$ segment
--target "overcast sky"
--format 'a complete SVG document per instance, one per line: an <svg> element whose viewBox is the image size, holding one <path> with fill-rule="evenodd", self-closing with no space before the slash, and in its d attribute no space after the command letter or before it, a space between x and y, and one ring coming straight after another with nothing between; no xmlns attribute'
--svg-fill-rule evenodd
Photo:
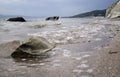
<svg viewBox="0 0 120 77"><path fill-rule="evenodd" d="M0 0L0 14L9 15L17 15L32 16L55 16L53 15L62 16L69 16L74 15L85 12L94 10L99 9L97 10L102 9L104 9L108 7L117 0Z"/></svg>

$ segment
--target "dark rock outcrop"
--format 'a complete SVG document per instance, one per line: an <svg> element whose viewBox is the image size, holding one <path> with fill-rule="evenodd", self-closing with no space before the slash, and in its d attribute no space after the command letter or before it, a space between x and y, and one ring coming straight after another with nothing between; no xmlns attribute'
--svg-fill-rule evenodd
<svg viewBox="0 0 120 77"><path fill-rule="evenodd" d="M10 18L6 21L18 22L26 22L26 20L22 17L17 17L15 18Z"/></svg>
<svg viewBox="0 0 120 77"><path fill-rule="evenodd" d="M56 47L50 43L45 39L41 37L34 37L32 38L31 38L27 41L19 46L11 55L13 58L30 58L34 56L35 57L36 55L36 57L44 54L49 51L53 48Z"/></svg>
<svg viewBox="0 0 120 77"><path fill-rule="evenodd" d="M52 16L54 17L49 17L45 19L47 20L53 20L54 21L59 19L59 16Z"/></svg>
<svg viewBox="0 0 120 77"><path fill-rule="evenodd" d="M109 7L106 12L106 18L118 18L116 17L120 18L120 0L116 1L118 2L111 4L113 5Z"/></svg>

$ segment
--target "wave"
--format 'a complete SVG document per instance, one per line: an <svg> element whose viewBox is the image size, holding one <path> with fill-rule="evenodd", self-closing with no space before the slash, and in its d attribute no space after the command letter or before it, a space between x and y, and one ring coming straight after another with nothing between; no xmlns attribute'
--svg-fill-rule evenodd
<svg viewBox="0 0 120 77"><path fill-rule="evenodd" d="M66 44L79 43L84 40L87 39L89 40L91 38L95 35L96 35L98 31L101 31L99 30L105 27L102 25L97 24L95 25L85 25L81 24L80 26L76 26L64 27L59 28L59 30L49 31L40 32L29 34L27 35L30 36L35 36L36 38L36 36L40 37L38 36L46 38L48 40L50 41L48 42L59 44Z"/></svg>

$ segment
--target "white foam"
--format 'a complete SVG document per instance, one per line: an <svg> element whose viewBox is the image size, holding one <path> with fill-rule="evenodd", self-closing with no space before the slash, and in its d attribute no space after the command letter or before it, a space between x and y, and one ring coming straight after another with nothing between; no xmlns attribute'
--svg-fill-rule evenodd
<svg viewBox="0 0 120 77"><path fill-rule="evenodd" d="M30 66L37 66L41 64L39 64L30 64Z"/></svg>
<svg viewBox="0 0 120 77"><path fill-rule="evenodd" d="M82 58L86 58L91 56L87 54L83 56L82 57Z"/></svg>
<svg viewBox="0 0 120 77"><path fill-rule="evenodd" d="M24 58L20 60L25 61L27 60Z"/></svg>
<svg viewBox="0 0 120 77"><path fill-rule="evenodd" d="M103 39L100 38L96 38L95 41L101 41Z"/></svg>
<svg viewBox="0 0 120 77"><path fill-rule="evenodd" d="M71 56L70 51L65 49L64 51L63 49L63 56L66 57L70 57Z"/></svg>
<svg viewBox="0 0 120 77"><path fill-rule="evenodd" d="M16 71L16 69L8 69L8 71Z"/></svg>
<svg viewBox="0 0 120 77"><path fill-rule="evenodd" d="M79 57L74 58L77 60L81 60L83 58Z"/></svg>
<svg viewBox="0 0 120 77"><path fill-rule="evenodd" d="M27 34L30 36L40 36L46 38L48 41L49 39L49 42L55 43L60 44L58 43L62 44L60 43L64 44L71 43L77 43L82 41L79 39L84 38L89 38L96 34L102 27L103 29L103 26L95 25L81 25L79 26L74 26L64 27L60 27L60 30L51 31L37 32L39 33Z"/></svg>
<svg viewBox="0 0 120 77"><path fill-rule="evenodd" d="M86 64L82 64L76 67L79 68L88 68L90 66Z"/></svg>
<svg viewBox="0 0 120 77"><path fill-rule="evenodd" d="M80 73L84 71L85 70L76 69L72 71L75 73Z"/></svg>
<svg viewBox="0 0 120 77"><path fill-rule="evenodd" d="M52 52L51 56L52 54L52 56L56 55L56 52Z"/></svg>
<svg viewBox="0 0 120 77"><path fill-rule="evenodd" d="M60 63L62 61L60 60L54 60L53 63Z"/></svg>
<svg viewBox="0 0 120 77"><path fill-rule="evenodd" d="M54 62L53 67L57 67L61 66L61 64L55 63Z"/></svg>
<svg viewBox="0 0 120 77"><path fill-rule="evenodd" d="M51 50L55 51L61 51L62 49L57 47Z"/></svg>
<svg viewBox="0 0 120 77"><path fill-rule="evenodd" d="M63 52L63 56L66 57L70 57L71 56L69 52Z"/></svg>
<svg viewBox="0 0 120 77"><path fill-rule="evenodd" d="M92 73L93 71L93 69L87 69L88 74L89 73Z"/></svg>
<svg viewBox="0 0 120 77"><path fill-rule="evenodd" d="M42 66L46 64L44 63L40 63L41 64L38 64Z"/></svg>
<svg viewBox="0 0 120 77"><path fill-rule="evenodd" d="M85 60L81 62L82 64L89 63L87 62L89 61Z"/></svg>
<svg viewBox="0 0 120 77"><path fill-rule="evenodd" d="M73 40L73 37L67 37L66 40Z"/></svg>
<svg viewBox="0 0 120 77"><path fill-rule="evenodd" d="M82 77L91 77L87 75L88 76L79 76Z"/></svg>

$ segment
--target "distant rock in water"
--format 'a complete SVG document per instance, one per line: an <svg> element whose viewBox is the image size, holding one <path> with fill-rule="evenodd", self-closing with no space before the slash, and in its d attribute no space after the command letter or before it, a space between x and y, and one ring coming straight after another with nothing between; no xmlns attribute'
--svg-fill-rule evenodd
<svg viewBox="0 0 120 77"><path fill-rule="evenodd" d="M52 21L59 20L59 16L52 16L54 17L50 17L46 18L46 22L48 20L54 20Z"/></svg>
<svg viewBox="0 0 120 77"><path fill-rule="evenodd" d="M69 18L76 18L89 17L94 16L92 17L103 16L105 17L106 11L106 9L103 10L96 10L84 13L72 16L68 17Z"/></svg>
<svg viewBox="0 0 120 77"><path fill-rule="evenodd" d="M41 37L33 37L31 38L27 41L18 47L11 55L13 58L30 58L34 56L35 58L35 56L39 56L44 54L49 51L53 48L56 47L50 43L45 39Z"/></svg>
<svg viewBox="0 0 120 77"><path fill-rule="evenodd" d="M10 18L6 21L18 22L26 22L26 20L22 17L17 17L15 18Z"/></svg>
<svg viewBox="0 0 120 77"><path fill-rule="evenodd" d="M106 17L109 18L118 18L116 17L120 18L120 0L118 0L116 3L112 4L113 5L109 7L106 12Z"/></svg>

